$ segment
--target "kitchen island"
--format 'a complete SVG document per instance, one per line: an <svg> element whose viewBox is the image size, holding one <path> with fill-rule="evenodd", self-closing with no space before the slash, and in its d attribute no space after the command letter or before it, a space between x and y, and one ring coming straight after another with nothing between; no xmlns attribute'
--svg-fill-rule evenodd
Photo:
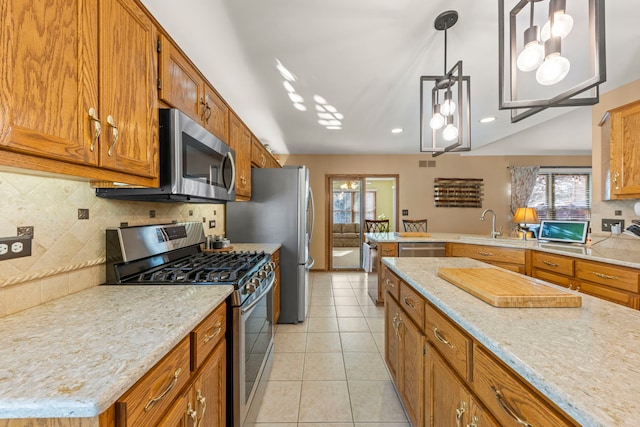
<svg viewBox="0 0 640 427"><path fill-rule="evenodd" d="M495 308L437 276L440 267L463 267L496 268L474 260L463 258L384 258L383 264L426 301L426 306L433 306L474 341L472 360L486 351L516 374L546 400L581 426L612 426L635 425L640 417L640 374L637 369L640 364L640 312L582 294L582 308ZM469 389L479 394L473 375L469 375ZM492 413L498 420L502 414L497 410ZM496 402L481 401L490 408ZM425 329L425 334L432 336L430 331Z"/></svg>

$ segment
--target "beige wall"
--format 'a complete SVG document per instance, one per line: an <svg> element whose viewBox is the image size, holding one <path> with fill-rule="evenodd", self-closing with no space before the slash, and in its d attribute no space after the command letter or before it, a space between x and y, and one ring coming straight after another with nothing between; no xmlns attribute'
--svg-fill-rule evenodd
<svg viewBox="0 0 640 427"><path fill-rule="evenodd" d="M357 174L361 175L388 174L399 174L399 191L398 210L409 209L408 218L428 218L430 232L451 232L475 234L489 234L491 223L479 221L483 209L492 208L497 214L497 227L508 231L510 218L510 175L508 167L514 165L569 166L591 166L591 156L563 157L550 157L462 156L454 154L448 154L435 158L436 168L418 168L419 160L434 160L430 155L289 155L286 161L289 165L305 164L309 167L316 204L316 226L310 251L316 262L316 269L326 269L326 238L327 214L326 193L326 174ZM433 181L435 177L456 178L482 178L484 182L484 197L482 208L435 208L433 198Z"/></svg>
<svg viewBox="0 0 640 427"><path fill-rule="evenodd" d="M16 259L0 261L0 317L103 283L105 279L105 229L118 226L123 222L136 225L177 221L205 221L205 234L220 234L224 232L224 205L167 203L128 202L107 200L95 197L95 192L88 183L74 180L13 173L0 172L0 199L4 208L0 211L0 237L16 236L17 226L34 226L31 256ZM89 220L77 220L78 208L89 209ZM209 219L216 219L216 228L208 229ZM156 210L156 217L152 219L148 216L150 210Z"/></svg>

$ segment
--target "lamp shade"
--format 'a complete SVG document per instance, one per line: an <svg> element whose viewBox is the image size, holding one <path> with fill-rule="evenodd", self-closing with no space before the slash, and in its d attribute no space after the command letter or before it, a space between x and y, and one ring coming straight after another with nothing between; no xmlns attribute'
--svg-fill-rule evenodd
<svg viewBox="0 0 640 427"><path fill-rule="evenodd" d="M513 223L527 224L538 223L539 221L535 208L522 207L524 208L517 208L512 220Z"/></svg>

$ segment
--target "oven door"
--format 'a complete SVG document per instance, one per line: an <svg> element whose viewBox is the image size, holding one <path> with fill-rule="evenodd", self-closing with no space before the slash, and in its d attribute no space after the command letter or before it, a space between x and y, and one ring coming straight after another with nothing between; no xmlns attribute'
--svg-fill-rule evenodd
<svg viewBox="0 0 640 427"><path fill-rule="evenodd" d="M261 294L254 300L239 307L233 307L233 321L237 328L238 333L235 339L233 364L234 388L233 394L234 404L234 426L239 427L244 424L251 404L257 391L260 380L271 355L275 330L273 319L273 293L274 273L270 272L261 288Z"/></svg>

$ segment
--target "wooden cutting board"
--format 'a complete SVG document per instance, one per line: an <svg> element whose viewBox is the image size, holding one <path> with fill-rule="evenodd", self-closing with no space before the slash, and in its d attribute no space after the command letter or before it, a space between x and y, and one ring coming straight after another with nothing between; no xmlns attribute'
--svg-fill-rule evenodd
<svg viewBox="0 0 640 427"><path fill-rule="evenodd" d="M581 296L553 287L541 284L529 277L495 268L440 268L437 275L491 305L497 307L525 308L536 307L580 307L582 303Z"/></svg>

